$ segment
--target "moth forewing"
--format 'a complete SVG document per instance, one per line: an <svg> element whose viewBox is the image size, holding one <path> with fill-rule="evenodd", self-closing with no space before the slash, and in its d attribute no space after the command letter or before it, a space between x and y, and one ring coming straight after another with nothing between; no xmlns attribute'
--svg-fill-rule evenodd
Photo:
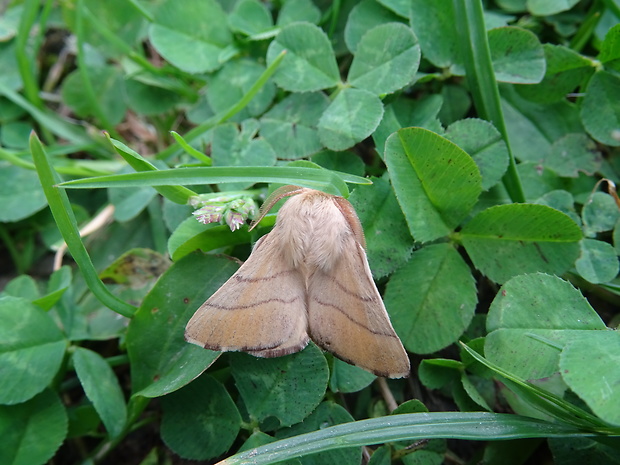
<svg viewBox="0 0 620 465"><path fill-rule="evenodd" d="M366 246L365 237L361 223L351 203L341 197L333 197L333 200L348 224L356 240L364 250L364 256Z"/></svg>
<svg viewBox="0 0 620 465"><path fill-rule="evenodd" d="M409 359L391 324L380 295L372 279L363 248L352 240L347 244L347 253L343 254L333 270L328 272L318 271L313 276L309 286L308 310L309 330L311 339L320 346L346 361L381 376L399 378L408 376L410 369Z"/></svg>
<svg viewBox="0 0 620 465"><path fill-rule="evenodd" d="M198 309L187 325L185 333L186 340L208 349L222 351L247 351L257 356L270 357L285 355L302 349L308 344L307 325L307 314L305 308L305 284L301 275L276 256L281 253L279 245L268 234L258 242L252 254L233 276Z"/></svg>

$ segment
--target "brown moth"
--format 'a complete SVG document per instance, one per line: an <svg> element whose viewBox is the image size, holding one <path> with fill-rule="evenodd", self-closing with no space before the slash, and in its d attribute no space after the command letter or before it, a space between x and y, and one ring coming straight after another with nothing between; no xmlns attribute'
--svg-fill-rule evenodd
<svg viewBox="0 0 620 465"><path fill-rule="evenodd" d="M271 232L258 240L250 256L234 275L197 310L186 326L185 340L208 349L220 351L243 351L259 357L276 357L300 351L310 340L339 358L380 376L399 378L408 376L410 369L409 359L391 324L380 295L372 278L365 252L365 242L361 224L352 206L346 199L311 189L287 186L275 192L265 204L252 228L277 201L286 196L294 195L279 210L276 224Z"/></svg>

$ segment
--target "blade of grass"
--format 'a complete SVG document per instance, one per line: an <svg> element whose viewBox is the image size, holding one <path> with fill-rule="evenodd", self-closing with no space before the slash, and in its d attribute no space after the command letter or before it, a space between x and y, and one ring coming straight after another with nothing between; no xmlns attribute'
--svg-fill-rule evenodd
<svg viewBox="0 0 620 465"><path fill-rule="evenodd" d="M489 121L497 128L506 144L509 155L509 165L507 171L502 180L504 186L513 202L525 202L525 198L511 148L503 115L498 88L491 59L487 33L484 20L483 8L481 0L453 0L457 30L466 73L467 82L474 101L475 106L480 116Z"/></svg>
<svg viewBox="0 0 620 465"><path fill-rule="evenodd" d="M394 441L445 438L473 440L500 440L526 438L573 437L591 436L591 433L585 433L568 425L556 424L517 415L482 412L433 412L396 415L359 421L333 426L309 433L281 440L240 453L221 461L217 465L233 465L242 464L265 465L296 457L339 448L377 444Z"/></svg>
<svg viewBox="0 0 620 465"><path fill-rule="evenodd" d="M338 24L339 18L342 5L341 4L341 0L334 0L330 6L329 15L329 21L328 36L332 40Z"/></svg>
<svg viewBox="0 0 620 465"><path fill-rule="evenodd" d="M141 67L157 75L165 75L168 71L157 67L148 61L146 58L139 54L112 31L106 27L102 22L98 20L86 6L82 6L82 13L84 17L97 33L99 33L106 41ZM130 3L135 7L135 2ZM143 9L137 9L142 13Z"/></svg>
<svg viewBox="0 0 620 465"><path fill-rule="evenodd" d="M236 103L224 112L210 118L200 125L194 128L185 134L184 139L187 143L191 143L195 139L213 127L229 119L249 104L258 91L262 88L277 69L286 54L285 49L270 65L261 75L244 96ZM171 145L157 154L156 158L161 159L165 159L177 153L181 148L179 142Z"/></svg>
<svg viewBox="0 0 620 465"><path fill-rule="evenodd" d="M16 270L18 275L27 273L30 263L23 258L23 253L17 246L15 243L15 238L12 236L4 225L5 224L0 223L0 239L5 247L9 253L12 262Z"/></svg>
<svg viewBox="0 0 620 465"><path fill-rule="evenodd" d="M106 165L108 167L117 162L101 162L94 160L72 160L67 158L57 159L54 168L58 173L76 177L99 176L115 173L120 167L114 169L105 169ZM0 160L4 160L16 166L35 171L36 167L33 163L19 156L22 154L28 154L31 152L22 152L16 153L0 148ZM101 169L95 169L96 165L101 165ZM49 155L53 156L52 150L48 150ZM74 152L74 149L69 152Z"/></svg>
<svg viewBox="0 0 620 465"><path fill-rule="evenodd" d="M615 15L618 20L620 20L620 5L619 5L613 0L602 0L602 2L605 6L608 9Z"/></svg>
<svg viewBox="0 0 620 465"><path fill-rule="evenodd" d="M102 303L115 312L131 319L137 308L123 301L109 291L99 277L81 240L76 221L69 200L65 191L54 186L59 182L58 175L54 170L41 143L36 134L32 132L30 138L30 146L34 162L49 205L57 225L63 237L89 288L98 299Z"/></svg>
<svg viewBox="0 0 620 465"><path fill-rule="evenodd" d="M590 40L601 17L602 12L606 6L601 3L603 2L593 2L590 8L576 33L572 38L570 42L570 48L580 53Z"/></svg>
<svg viewBox="0 0 620 465"><path fill-rule="evenodd" d="M154 17L139 1L133 0L129 0L128 3L134 7L142 16L150 22L154 22Z"/></svg>
<svg viewBox="0 0 620 465"><path fill-rule="evenodd" d="M32 170L36 169L33 163L27 160L21 158L14 154L9 151L0 148L0 159L7 161L13 165L23 168Z"/></svg>
<svg viewBox="0 0 620 465"><path fill-rule="evenodd" d="M106 27L104 23L96 18L90 10L87 5L83 5L81 11L83 18L88 22L88 26L93 28L96 32L102 36L107 43L111 45L141 68L145 74L152 74L158 76L161 80L166 82L168 89L191 100L195 100L198 96L197 92L193 90L190 86L185 84L182 80L186 74L174 67L170 66L157 67L123 40L113 31ZM138 12L152 23L153 18L137 1L132 1L128 3L135 8ZM193 79L198 79L194 75Z"/></svg>
<svg viewBox="0 0 620 465"><path fill-rule="evenodd" d="M58 187L73 188L141 187L148 186L192 185L214 184L232 182L259 182L289 184L321 190L331 194L348 196L348 190L345 182L359 184L371 184L368 179L345 173L333 172L328 170L302 167L194 167L188 168L121 174L73 180L61 183Z"/></svg>
<svg viewBox="0 0 620 465"><path fill-rule="evenodd" d="M39 89L33 67L34 59L28 51L27 45L30 38L30 33L39 13L40 0L26 0L23 5L23 12L20 19L18 33L16 37L16 58L20 74L23 84L23 92L27 99L34 105L39 108L43 108L43 102L39 95Z"/></svg>
<svg viewBox="0 0 620 465"><path fill-rule="evenodd" d="M189 154L201 162L206 166L212 166L212 160L210 157L195 149L185 141L183 137L176 132L172 130L170 133L178 144Z"/></svg>
<svg viewBox="0 0 620 465"><path fill-rule="evenodd" d="M143 412L149 404L152 399L140 396L132 396L127 404L128 416L127 421L121 433L114 438L106 437L81 464L92 464L99 463L123 441L127 435L145 425L154 422L156 417L152 415L140 420L140 418Z"/></svg>
<svg viewBox="0 0 620 465"><path fill-rule="evenodd" d="M147 208L149 215L149 222L152 233L154 248L156 251L163 255L167 253L167 246L168 234L161 204L158 198L154 198L149 204Z"/></svg>
<svg viewBox="0 0 620 465"><path fill-rule="evenodd" d="M144 158L139 154L121 142L110 138L108 134L105 134L114 149L132 168L138 172L148 172L159 171L157 167ZM176 203L185 205L190 198L197 195L194 191L178 185L158 187L154 188L163 196Z"/></svg>
<svg viewBox="0 0 620 465"><path fill-rule="evenodd" d="M475 359L502 377L506 385L535 408L549 415L562 421L567 424L571 424L577 427L600 432L604 432L615 431L616 434L620 433L620 429L612 427L597 417L554 394L524 380L494 364L465 344L461 343L461 346Z"/></svg>
<svg viewBox="0 0 620 465"><path fill-rule="evenodd" d="M93 142L101 142L96 139L91 139L83 128L77 125L71 124L61 119L54 113L47 109L39 109L23 97L0 82L0 94L18 106L25 110L43 127L45 127L58 136L71 142L80 145L92 145Z"/></svg>
<svg viewBox="0 0 620 465"><path fill-rule="evenodd" d="M85 32L84 25L84 0L79 0L77 5L76 14L76 29L77 55L78 71L81 78L83 88L89 105L92 109L94 115L104 129L115 136L113 137L119 137L114 127L109 120L100 103L100 99L95 91L88 72L91 68L86 61L84 47L84 36Z"/></svg>

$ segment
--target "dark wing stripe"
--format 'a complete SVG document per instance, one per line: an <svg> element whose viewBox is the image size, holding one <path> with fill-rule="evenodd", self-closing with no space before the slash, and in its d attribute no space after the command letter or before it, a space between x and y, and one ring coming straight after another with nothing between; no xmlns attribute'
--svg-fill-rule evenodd
<svg viewBox="0 0 620 465"><path fill-rule="evenodd" d="M322 302L317 298L313 295L312 300L321 306L334 308L347 318L351 322L363 328L371 333L376 335L385 336L399 339L396 335L390 332L388 333L378 331L354 319L342 308L334 304Z"/></svg>

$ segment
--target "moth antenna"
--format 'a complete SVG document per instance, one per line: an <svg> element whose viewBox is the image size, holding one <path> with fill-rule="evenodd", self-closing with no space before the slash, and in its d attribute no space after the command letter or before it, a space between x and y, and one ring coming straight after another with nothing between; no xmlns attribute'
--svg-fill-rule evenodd
<svg viewBox="0 0 620 465"><path fill-rule="evenodd" d="M251 231L263 218L271 209L278 201L285 197L295 195L301 193L305 188L297 186L291 185L287 185L279 188L274 191L265 201L260 208L257 218L253 220L250 226L249 231Z"/></svg>

